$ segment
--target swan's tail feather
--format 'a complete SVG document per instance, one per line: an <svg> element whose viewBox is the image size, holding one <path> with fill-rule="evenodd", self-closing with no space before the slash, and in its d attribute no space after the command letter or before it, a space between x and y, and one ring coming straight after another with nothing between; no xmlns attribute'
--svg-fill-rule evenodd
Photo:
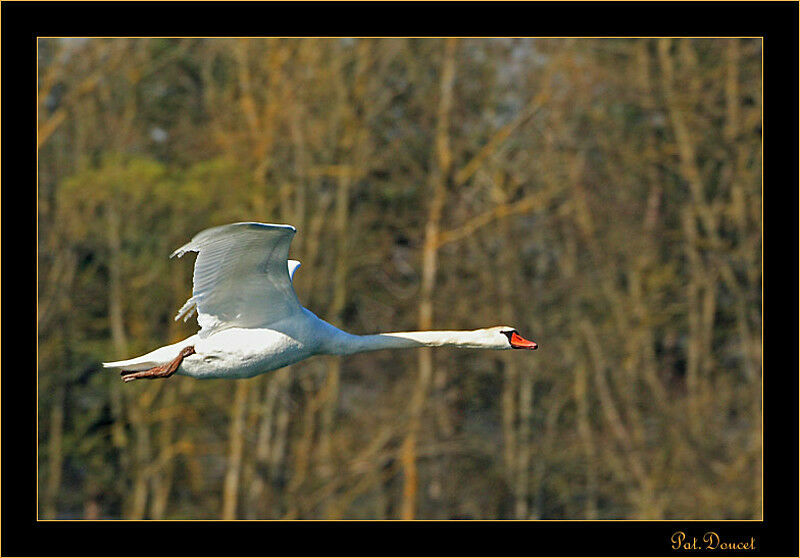
<svg viewBox="0 0 800 558"><path fill-rule="evenodd" d="M103 367L104 368L135 371L140 371L149 369L159 365L160 363L151 360L145 361L137 359L130 359L126 360L102 363Z"/></svg>
<svg viewBox="0 0 800 558"><path fill-rule="evenodd" d="M166 364L173 360L180 352L184 348L189 345L193 345L196 337L194 336L176 343L162 347L143 355L129 359L102 363L104 368L134 371L141 371Z"/></svg>

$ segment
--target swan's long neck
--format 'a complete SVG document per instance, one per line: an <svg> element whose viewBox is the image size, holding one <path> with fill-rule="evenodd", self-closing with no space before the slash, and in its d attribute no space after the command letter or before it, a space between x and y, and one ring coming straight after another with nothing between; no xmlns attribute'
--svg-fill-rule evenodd
<svg viewBox="0 0 800 558"><path fill-rule="evenodd" d="M411 348L449 346L467 348L480 348L484 346L478 342L479 330L473 331L425 331L385 333L370 335L354 335L338 330L341 332L335 336L327 346L329 353L343 355L387 349L402 349Z"/></svg>

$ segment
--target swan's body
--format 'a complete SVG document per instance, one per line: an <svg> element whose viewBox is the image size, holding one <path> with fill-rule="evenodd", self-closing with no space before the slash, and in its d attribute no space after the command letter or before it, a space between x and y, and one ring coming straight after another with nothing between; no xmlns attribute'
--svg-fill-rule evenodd
<svg viewBox="0 0 800 558"><path fill-rule="evenodd" d="M180 256L189 251L198 252L194 273L193 294L175 318L187 320L196 309L201 330L191 337L129 360L105 363L103 367L121 369L126 381L142 378L166 377L174 373L199 378L248 378L295 363L316 354L344 355L376 350L436 346L492 349L537 348L536 344L520 337L514 328L505 326L469 331L402 332L360 336L347 333L322 320L300 305L292 286L292 278L301 262L287 259L289 246L296 229L290 226L255 223L237 223L204 230L172 255Z"/></svg>

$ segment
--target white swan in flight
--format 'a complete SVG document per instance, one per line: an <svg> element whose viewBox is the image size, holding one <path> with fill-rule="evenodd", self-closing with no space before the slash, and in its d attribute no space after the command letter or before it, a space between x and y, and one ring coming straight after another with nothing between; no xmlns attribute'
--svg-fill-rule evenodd
<svg viewBox="0 0 800 558"><path fill-rule="evenodd" d="M192 296L179 311L175 319L189 319L196 309L200 332L186 339L132 359L103 363L104 368L120 369L123 380L166 378L176 373L197 378L248 378L292 364L316 354L344 355L383 349L446 346L480 349L537 349L537 343L522 338L514 327L500 326L470 331L427 331L356 335L345 332L322 320L301 305L292 287L292 278L301 262L287 259L290 243L297 229L289 225L242 222L206 229L171 255L180 257L187 252L198 252L194 268Z"/></svg>

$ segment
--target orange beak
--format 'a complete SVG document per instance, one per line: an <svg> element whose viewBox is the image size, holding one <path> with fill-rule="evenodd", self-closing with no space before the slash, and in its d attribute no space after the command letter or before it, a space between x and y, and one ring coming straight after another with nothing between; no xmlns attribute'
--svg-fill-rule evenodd
<svg viewBox="0 0 800 558"><path fill-rule="evenodd" d="M513 349L522 349L535 350L538 348L538 344L532 341L527 340L523 338L515 332L510 336L510 343Z"/></svg>

